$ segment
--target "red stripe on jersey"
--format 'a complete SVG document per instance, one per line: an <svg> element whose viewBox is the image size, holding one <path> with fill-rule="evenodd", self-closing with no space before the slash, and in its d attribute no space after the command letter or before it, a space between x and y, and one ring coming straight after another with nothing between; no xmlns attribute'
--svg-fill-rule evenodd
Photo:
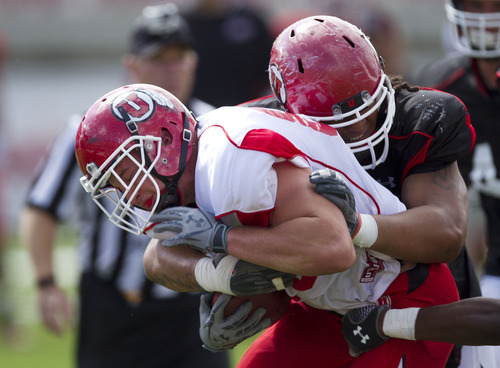
<svg viewBox="0 0 500 368"><path fill-rule="evenodd" d="M399 136L389 135L389 139L403 140L415 134L419 134L427 138L428 140L424 147L409 161L402 173L401 181L404 181L409 171L414 167L424 162L431 142L435 137L420 131L415 131L408 135L404 136ZM474 147L476 139L476 133L470 119L470 115L465 105L461 99L456 96L444 91L438 90L438 92L447 94L451 95L457 99L463 106L466 112L466 120L465 122L470 132L471 138L471 143L469 153L471 153ZM437 89L426 87L419 87L419 89L432 91Z"/></svg>
<svg viewBox="0 0 500 368"><path fill-rule="evenodd" d="M453 83L464 75L466 71L465 68L461 67L453 72L453 73L444 80L437 84L432 86L432 89L440 90L441 91L447 88ZM426 89L428 88L420 87L418 88L422 89Z"/></svg>
<svg viewBox="0 0 500 368"><path fill-rule="evenodd" d="M255 129L248 132L241 143L240 148L269 153L276 157L282 157L286 159L292 159L297 156L306 158L307 156L303 152L299 151L295 145L294 145L287 139L281 135L273 131L266 129Z"/></svg>
<svg viewBox="0 0 500 368"><path fill-rule="evenodd" d="M268 210L250 213L246 213L238 211L232 211L216 216L216 219L220 219L224 217L232 214L236 215L241 225L265 227L269 227L271 222L270 221L274 208Z"/></svg>
<svg viewBox="0 0 500 368"><path fill-rule="evenodd" d="M470 153L471 153L475 145L476 138L476 134L475 129L472 124L470 119L470 115L468 114L467 113L466 122L467 126L468 126L471 133L471 146L469 152Z"/></svg>
<svg viewBox="0 0 500 368"><path fill-rule="evenodd" d="M267 210L254 213L250 213L236 212L238 218L243 225L248 225L264 227L270 227L272 213L274 210L274 208Z"/></svg>
<svg viewBox="0 0 500 368"><path fill-rule="evenodd" d="M427 142L422 148L408 163L402 172L401 181L404 181L409 171L414 167L424 162L431 142L434 137L425 133L417 131L405 136L395 136L389 135L389 138L397 140L404 140L416 134L421 135L427 138Z"/></svg>
<svg viewBox="0 0 500 368"><path fill-rule="evenodd" d="M286 138L275 132L265 129L257 129L248 132L241 144L240 148L265 152L273 155L276 157L282 157L286 159L292 159L296 157L302 157L309 161L317 163L340 173L355 186L361 191L365 193L373 202L377 209L377 211L380 215L380 207L373 196L350 178L348 174L337 168L320 161L314 159L302 152Z"/></svg>
<svg viewBox="0 0 500 368"><path fill-rule="evenodd" d="M238 148L264 152L270 154L276 157L283 158L290 160L297 157L301 157L310 162L314 162L331 169L341 173L344 177L361 191L373 202L377 209L377 214L380 214L380 206L372 195L353 180L350 177L347 173L333 166L312 158L305 153L301 151L292 143L287 139L278 133L268 129L253 129L246 134L240 145L237 145L226 132L223 126L215 124L209 128L217 127L223 130L229 142ZM336 131L336 129L326 126L330 130Z"/></svg>

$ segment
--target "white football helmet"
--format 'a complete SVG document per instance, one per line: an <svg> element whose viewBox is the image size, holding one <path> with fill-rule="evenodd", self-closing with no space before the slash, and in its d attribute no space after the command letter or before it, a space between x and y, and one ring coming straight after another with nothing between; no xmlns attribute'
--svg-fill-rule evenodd
<svg viewBox="0 0 500 368"><path fill-rule="evenodd" d="M445 8L449 22L451 41L456 50L477 58L493 58L500 57L500 12L477 12L463 11L462 8L461 0L445 0Z"/></svg>

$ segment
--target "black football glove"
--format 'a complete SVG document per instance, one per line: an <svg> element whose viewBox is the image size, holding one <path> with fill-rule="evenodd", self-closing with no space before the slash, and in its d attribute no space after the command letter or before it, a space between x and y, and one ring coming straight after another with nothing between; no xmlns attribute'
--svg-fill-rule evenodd
<svg viewBox="0 0 500 368"><path fill-rule="evenodd" d="M379 320L381 313L389 308L387 305L383 305L379 306L375 305L369 305L350 310L349 312L345 314L342 320L342 332L348 344L350 355L354 357L358 357L365 352L376 348L388 339L388 337L383 336L378 329Z"/></svg>
<svg viewBox="0 0 500 368"><path fill-rule="evenodd" d="M312 172L309 178L310 182L315 185L315 192L326 198L340 209L344 216L350 233L353 238L358 228L359 222L359 216L355 207L355 200L353 194L349 188L347 187L339 173L330 169L324 169Z"/></svg>

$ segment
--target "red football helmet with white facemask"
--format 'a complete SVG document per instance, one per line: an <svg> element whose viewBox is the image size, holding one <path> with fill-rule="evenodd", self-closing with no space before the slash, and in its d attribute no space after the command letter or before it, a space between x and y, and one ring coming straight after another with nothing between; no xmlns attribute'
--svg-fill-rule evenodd
<svg viewBox="0 0 500 368"><path fill-rule="evenodd" d="M75 151L78 164L84 175L80 180L83 186L97 204L117 226L138 235L142 233L152 214L168 206L180 205L180 197L177 190L177 183L191 155L196 124L196 120L182 103L170 93L156 86L145 84L133 84L118 88L108 93L95 102L86 113L78 129L75 144ZM146 183L157 192L146 202L142 211L133 207L134 199L138 196L139 190ZM127 164L129 169L123 177L116 170L120 163ZM159 189L162 181L167 189ZM111 180L116 188L109 185Z"/></svg>
<svg viewBox="0 0 500 368"><path fill-rule="evenodd" d="M372 168L386 159L388 150L388 133L391 127L395 110L394 91L388 78L383 71L383 62L368 39L359 28L336 17L330 16L313 16L301 20L288 27L278 36L273 45L269 69L270 82L274 93L285 109L291 112L305 115L309 118L339 128L357 123L378 110L382 121L378 123L376 132L368 138L355 142L347 143L355 154L364 155L371 154L371 162L364 168ZM384 144L378 153L374 147L380 143Z"/></svg>

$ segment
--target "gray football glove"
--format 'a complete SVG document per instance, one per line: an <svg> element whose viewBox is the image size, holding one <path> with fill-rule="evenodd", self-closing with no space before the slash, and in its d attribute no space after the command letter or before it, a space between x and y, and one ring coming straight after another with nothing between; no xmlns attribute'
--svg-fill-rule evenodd
<svg viewBox="0 0 500 368"><path fill-rule="evenodd" d="M149 227L147 234L153 238L164 239L161 244L168 247L186 244L195 249L205 252L211 252L227 254L227 234L231 227L226 225L215 219L214 215L196 208L182 207L172 207L163 210L159 213L152 216L149 222L157 224ZM167 232L174 233L178 235L166 239L161 234Z"/></svg>
<svg viewBox="0 0 500 368"><path fill-rule="evenodd" d="M390 308L386 305L379 306L375 305L369 305L350 310L346 313L342 320L342 332L348 344L351 357L358 357L365 352L376 348L388 339L379 332L378 326L381 313Z"/></svg>
<svg viewBox="0 0 500 368"><path fill-rule="evenodd" d="M241 342L270 326L270 318L262 319L266 311L264 308L258 308L251 316L252 301L247 301L242 303L236 312L226 318L224 316L224 309L230 301L232 296L226 294L222 294L212 307L212 303L213 293L205 293L201 295L200 306L200 328L199 332L204 348L210 351L215 352L231 349Z"/></svg>
<svg viewBox="0 0 500 368"><path fill-rule="evenodd" d="M355 200L351 190L347 187L339 173L330 169L324 169L312 172L309 178L310 182L316 185L315 190L316 192L336 205L342 211L350 232L351 236L354 236L358 227L359 217L355 207Z"/></svg>
<svg viewBox="0 0 500 368"><path fill-rule="evenodd" d="M234 267L230 281L230 289L235 295L242 296L246 296L271 293L278 290L282 290L292 285L293 279L297 276L250 263L242 260L238 260Z"/></svg>

